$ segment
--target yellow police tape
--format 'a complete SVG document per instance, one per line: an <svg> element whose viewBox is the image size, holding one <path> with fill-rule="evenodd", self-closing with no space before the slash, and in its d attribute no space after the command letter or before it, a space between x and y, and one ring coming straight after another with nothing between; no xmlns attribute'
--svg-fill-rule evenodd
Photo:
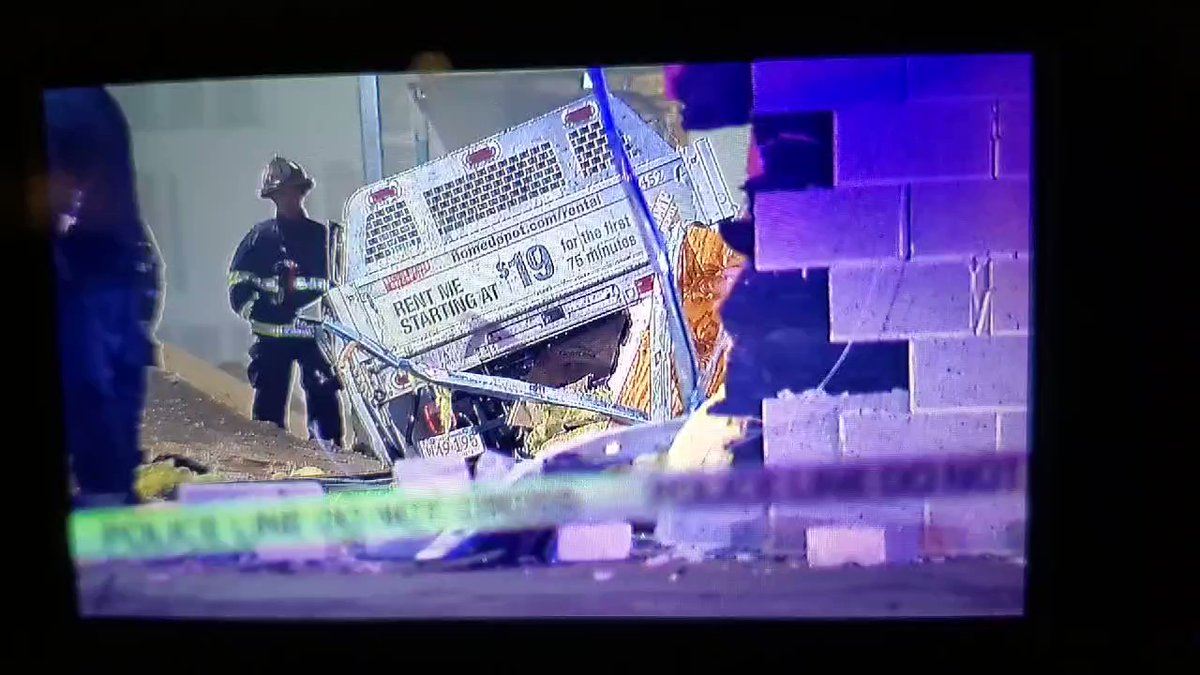
<svg viewBox="0 0 1200 675"><path fill-rule="evenodd" d="M408 490L386 490L283 500L226 502L193 506L170 505L160 508L135 507L79 511L70 517L70 546L78 561L141 559L249 551L268 546L294 546L434 535L447 530L497 531L552 526L567 522L614 519L653 520L661 507L776 504L903 499L1012 492L1025 489L1026 454L1008 453L894 460L876 464L842 464L688 474L595 474L532 478L507 488L484 484L460 493L431 493Z"/></svg>

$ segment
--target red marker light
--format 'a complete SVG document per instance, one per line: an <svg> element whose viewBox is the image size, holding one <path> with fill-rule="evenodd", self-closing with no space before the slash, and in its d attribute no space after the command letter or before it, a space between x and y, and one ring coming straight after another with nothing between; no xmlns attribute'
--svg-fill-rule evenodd
<svg viewBox="0 0 1200 675"><path fill-rule="evenodd" d="M487 146L479 149L469 154L466 159L467 164L474 166L489 161L495 157L497 153L496 148L491 146Z"/></svg>
<svg viewBox="0 0 1200 675"><path fill-rule="evenodd" d="M648 275L636 281L636 290L641 294L645 294L651 292L654 287L654 275Z"/></svg>
<svg viewBox="0 0 1200 675"><path fill-rule="evenodd" d="M371 194L369 199L372 204L378 204L392 198L396 197L398 193L396 189L391 187L387 187L379 190Z"/></svg>
<svg viewBox="0 0 1200 675"><path fill-rule="evenodd" d="M564 116L564 121L569 124L579 124L587 121L593 118L596 111L593 104L589 103L582 107L568 112Z"/></svg>
<svg viewBox="0 0 1200 675"><path fill-rule="evenodd" d="M442 428L440 416L436 402L430 401L425 403L423 410L424 419L429 430L435 435L440 435L444 433L444 429Z"/></svg>

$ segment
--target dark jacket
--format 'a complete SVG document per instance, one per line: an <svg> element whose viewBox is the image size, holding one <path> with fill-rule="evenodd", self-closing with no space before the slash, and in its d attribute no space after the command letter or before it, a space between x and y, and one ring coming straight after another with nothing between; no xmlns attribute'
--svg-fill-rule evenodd
<svg viewBox="0 0 1200 675"><path fill-rule="evenodd" d="M54 241L54 260L59 292L60 330L104 350L104 354L130 364L147 365L158 360L151 334L161 300L161 261L152 237L140 216L129 127L119 106L105 89L96 87L52 90L44 95L48 170L74 177L86 190L71 228ZM101 362L79 361L79 368L96 372L75 374L101 376L110 367Z"/></svg>
<svg viewBox="0 0 1200 675"><path fill-rule="evenodd" d="M91 284L158 286L159 258L151 237L140 215L136 192L136 180L129 129L120 107L104 88L96 87L50 90L44 96L49 169L75 176L87 185L80 209L70 230L58 241L58 267L62 279Z"/></svg>
<svg viewBox="0 0 1200 675"><path fill-rule="evenodd" d="M324 224L306 218L298 220L273 219L257 223L240 243L231 261L229 281L229 301L232 309L253 324L285 325L293 323L299 309L321 297L328 287L327 228ZM295 264L291 272L287 272L287 263ZM289 278L293 283L286 288Z"/></svg>

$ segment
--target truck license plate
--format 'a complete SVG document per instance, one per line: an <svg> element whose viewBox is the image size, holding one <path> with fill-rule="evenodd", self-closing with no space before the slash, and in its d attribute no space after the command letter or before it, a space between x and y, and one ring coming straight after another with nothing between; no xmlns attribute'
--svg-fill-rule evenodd
<svg viewBox="0 0 1200 675"><path fill-rule="evenodd" d="M486 448L478 427L472 426L443 435L432 437L418 442L418 447L423 457L456 457L469 458L483 454Z"/></svg>

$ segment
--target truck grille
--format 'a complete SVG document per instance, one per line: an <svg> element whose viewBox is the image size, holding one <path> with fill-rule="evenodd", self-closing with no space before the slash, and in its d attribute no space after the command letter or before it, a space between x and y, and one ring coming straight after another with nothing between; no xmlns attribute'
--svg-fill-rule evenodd
<svg viewBox="0 0 1200 675"><path fill-rule="evenodd" d="M443 184L425 192L424 196L438 227L439 232L448 242L466 234L466 227L475 221L504 212L527 201L563 187L564 179L551 145L547 142L487 165L467 175Z"/></svg>
<svg viewBox="0 0 1200 675"><path fill-rule="evenodd" d="M370 264L407 251L417 246L419 239L416 223L404 201L394 201L386 206L367 215L366 263Z"/></svg>
<svg viewBox="0 0 1200 675"><path fill-rule="evenodd" d="M589 177L609 169L612 165L612 154L608 146L606 135L601 121L597 120L584 126L571 130L568 135L570 145L579 166L580 176ZM623 136L625 149L631 158L639 154L632 144L629 136Z"/></svg>

